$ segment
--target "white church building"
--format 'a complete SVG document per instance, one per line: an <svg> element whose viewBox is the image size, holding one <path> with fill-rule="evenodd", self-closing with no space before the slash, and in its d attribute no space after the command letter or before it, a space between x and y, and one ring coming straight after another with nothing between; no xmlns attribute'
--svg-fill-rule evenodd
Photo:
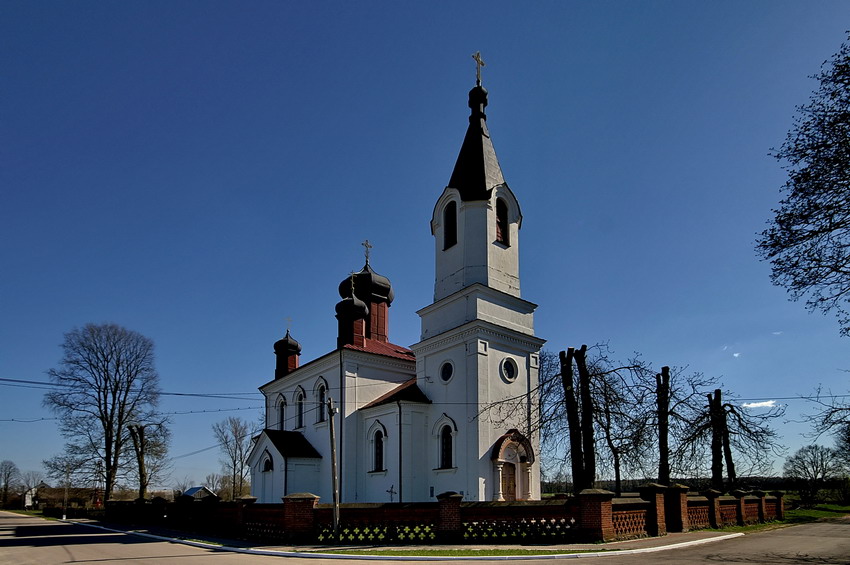
<svg viewBox="0 0 850 565"><path fill-rule="evenodd" d="M259 388L265 397L265 428L255 439L249 458L252 494L261 503L279 503L286 494L309 492L330 503L332 496L332 457L327 403L331 398L338 409L334 421L340 502L400 502L433 501L438 493L455 491L472 501L540 499L539 437L533 426L540 350L544 341L534 335L533 316L536 305L520 298L519 239L522 216L519 203L504 179L486 125L487 92L479 83L469 92L469 126L447 187L436 201L430 225L435 241L436 277L433 303L419 310L422 340L408 348L389 342L389 309L395 292L389 280L373 271L367 256L363 269L339 283L337 349L301 365L300 346L289 333L274 345L277 361L274 379Z"/></svg>

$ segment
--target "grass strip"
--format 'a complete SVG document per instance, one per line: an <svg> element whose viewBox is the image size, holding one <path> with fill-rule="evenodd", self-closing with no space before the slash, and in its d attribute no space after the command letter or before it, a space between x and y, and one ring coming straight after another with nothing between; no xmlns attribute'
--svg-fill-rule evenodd
<svg viewBox="0 0 850 565"><path fill-rule="evenodd" d="M594 553L600 551L612 552L620 550L614 549L574 550L520 549L477 549L473 548L465 549L434 549L413 548L409 549L367 549L323 550L311 551L310 553L345 554L354 555L397 556L429 556L444 557L477 556L490 557L513 556L555 555L585 553Z"/></svg>

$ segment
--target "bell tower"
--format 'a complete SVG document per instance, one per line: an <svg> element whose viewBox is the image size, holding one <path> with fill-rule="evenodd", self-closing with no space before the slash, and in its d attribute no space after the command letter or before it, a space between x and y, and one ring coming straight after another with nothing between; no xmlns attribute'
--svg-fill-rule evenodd
<svg viewBox="0 0 850 565"><path fill-rule="evenodd" d="M435 205L431 222L431 231L435 238L436 275L434 299L438 301L473 284L478 283L514 296L520 297L519 270L519 235L522 219L519 203L505 181L493 146L486 122L487 91L479 83L469 93L469 125L448 185Z"/></svg>
<svg viewBox="0 0 850 565"><path fill-rule="evenodd" d="M454 443L456 458L453 468L442 470L440 461L431 466L441 472L433 478L435 491L463 492L473 500L539 499L539 464L534 461L540 438L534 425L538 403L536 396L539 366L539 351L545 341L534 335L533 316L536 305L521 298L519 270L519 235L522 219L519 203L503 176L487 125L488 93L480 83L480 57L474 56L479 66L479 78L469 94L469 124L448 184L434 206L430 225L435 241L435 282L433 303L418 311L421 321L421 341L411 347L416 356L417 384L442 412L434 418L442 431L441 422L458 423ZM508 416L481 412L483 408L509 402L513 409ZM511 449L503 448L509 437Z"/></svg>

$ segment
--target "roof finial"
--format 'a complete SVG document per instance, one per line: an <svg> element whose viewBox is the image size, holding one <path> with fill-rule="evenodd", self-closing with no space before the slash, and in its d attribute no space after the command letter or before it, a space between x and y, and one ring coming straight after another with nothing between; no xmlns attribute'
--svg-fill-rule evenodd
<svg viewBox="0 0 850 565"><path fill-rule="evenodd" d="M365 249L365 254L366 264L368 265L369 263L370 251L373 247L370 243L368 239L361 243L361 244Z"/></svg>
<svg viewBox="0 0 850 565"><path fill-rule="evenodd" d="M290 317L285 317L284 320L286 321L287 325L287 334L289 334L291 329L292 322L292 318Z"/></svg>
<svg viewBox="0 0 850 565"><path fill-rule="evenodd" d="M476 62L476 85L481 87L481 67L485 66L485 62L481 59L480 51L472 55L472 57Z"/></svg>

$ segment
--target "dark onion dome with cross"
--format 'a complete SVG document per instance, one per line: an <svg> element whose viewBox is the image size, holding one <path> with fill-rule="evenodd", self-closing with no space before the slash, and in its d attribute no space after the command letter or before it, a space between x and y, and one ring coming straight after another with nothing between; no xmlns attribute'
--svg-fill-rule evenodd
<svg viewBox="0 0 850 565"><path fill-rule="evenodd" d="M339 294L344 299L352 297L352 283L353 285L353 294L358 298L368 304L373 303L385 303L390 306L394 298L394 292L391 283L388 278L373 271L367 259L363 268L345 279L339 284Z"/></svg>
<svg viewBox="0 0 850 565"><path fill-rule="evenodd" d="M276 358L275 379L282 378L298 368L299 364L299 358L301 351L301 344L291 336L289 329L287 329L286 336L274 343L274 351Z"/></svg>
<svg viewBox="0 0 850 565"><path fill-rule="evenodd" d="M488 103L488 91L481 86L480 69L484 64L478 52L473 56L477 64L477 78L476 85L469 93L469 106L471 110L468 128L449 182L448 187L458 189L462 201L477 201L490 199L494 187L506 184L487 127L485 109Z"/></svg>
<svg viewBox="0 0 850 565"><path fill-rule="evenodd" d="M357 296L348 294L350 296L343 296L343 300L337 303L335 310L338 319L352 321L366 318L369 314L369 308L368 304Z"/></svg>
<svg viewBox="0 0 850 565"><path fill-rule="evenodd" d="M291 336L289 329L287 329L286 336L274 343L274 352L279 355L283 355L300 354L302 349L300 343Z"/></svg>

